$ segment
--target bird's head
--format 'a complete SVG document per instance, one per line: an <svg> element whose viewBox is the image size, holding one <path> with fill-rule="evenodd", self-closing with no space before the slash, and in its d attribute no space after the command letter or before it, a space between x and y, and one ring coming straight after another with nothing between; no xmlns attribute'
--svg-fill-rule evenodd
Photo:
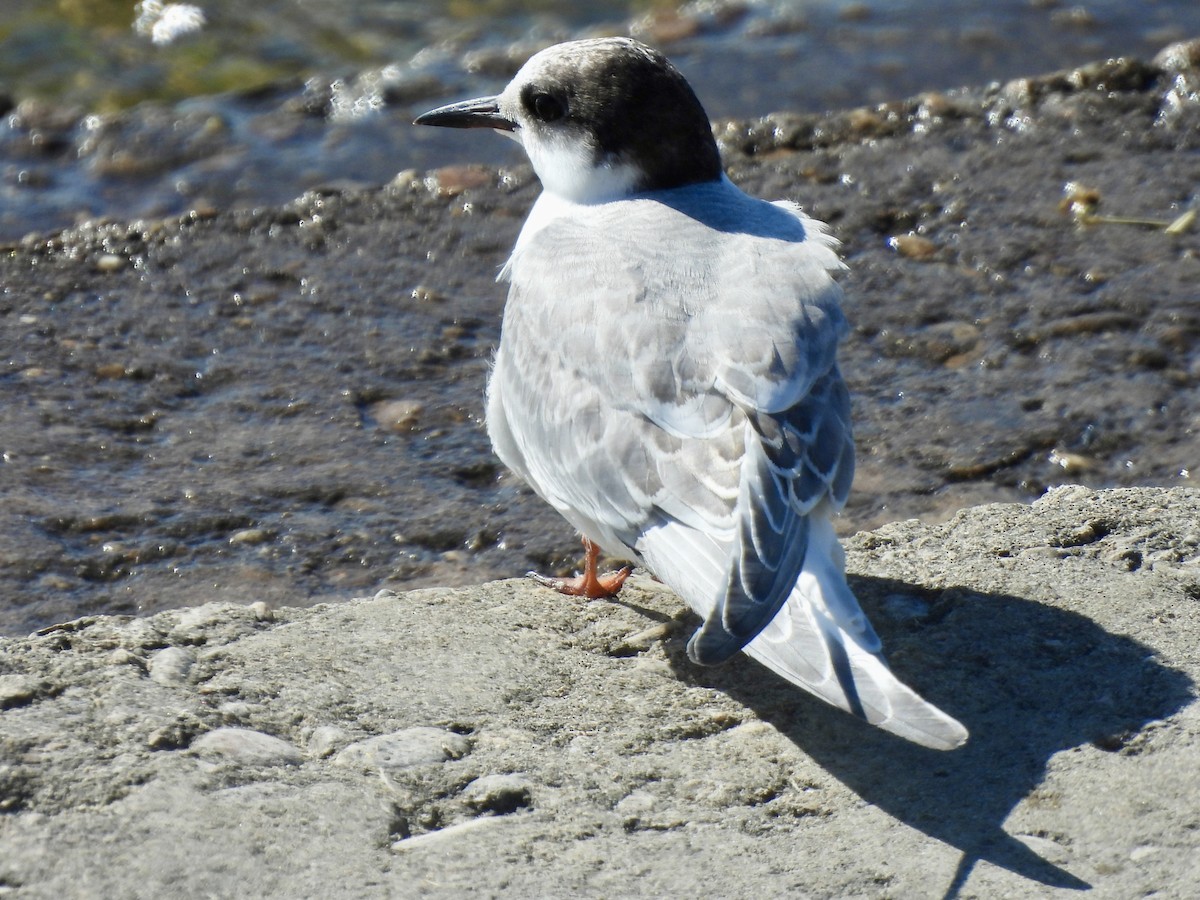
<svg viewBox="0 0 1200 900"><path fill-rule="evenodd" d="M414 120L417 125L493 128L520 141L546 191L576 202L603 202L636 193L716 180L721 177L720 157L705 110L680 72L659 52L630 39L610 38L562 43L539 52L528 61L499 95L460 102L426 112Z"/></svg>

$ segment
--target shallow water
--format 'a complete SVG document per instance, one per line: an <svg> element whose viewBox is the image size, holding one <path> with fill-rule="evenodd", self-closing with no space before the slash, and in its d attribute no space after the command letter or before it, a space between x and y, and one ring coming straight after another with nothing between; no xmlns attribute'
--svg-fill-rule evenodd
<svg viewBox="0 0 1200 900"><path fill-rule="evenodd" d="M412 2L369 2L350 6L284 0L248 5L225 0L202 4L209 22L201 31L160 47L135 33L126 0L89 4L20 0L0 41L0 123L0 241L101 216L132 218L285 202L307 189L328 184L384 184L400 170L471 161L513 164L521 160L516 146L410 127L411 117L438 102L497 91L530 53L550 42L586 34L631 32L664 48L689 76L713 118L752 117L775 111L813 112L896 100L917 93L1047 72L1115 55L1150 56L1168 42L1200 34L1200 4L1185 0L1136 4L1107 0L1081 5L1008 0L985 4L955 0L703 3L681 9L650 2L568 4L534 3L460 3L434 7Z"/></svg>

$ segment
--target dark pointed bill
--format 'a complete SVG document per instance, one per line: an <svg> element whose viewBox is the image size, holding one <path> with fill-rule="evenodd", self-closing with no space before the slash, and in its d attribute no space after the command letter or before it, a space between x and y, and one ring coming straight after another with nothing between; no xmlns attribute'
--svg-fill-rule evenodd
<svg viewBox="0 0 1200 900"><path fill-rule="evenodd" d="M453 103L421 114L414 120L414 124L436 126L463 128L489 128L506 131L514 131L516 127L515 123L499 114L498 97L485 97Z"/></svg>

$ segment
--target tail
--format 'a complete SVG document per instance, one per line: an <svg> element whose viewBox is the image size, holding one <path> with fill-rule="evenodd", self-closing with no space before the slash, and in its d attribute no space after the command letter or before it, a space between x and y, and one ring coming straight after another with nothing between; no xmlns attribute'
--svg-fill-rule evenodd
<svg viewBox="0 0 1200 900"><path fill-rule="evenodd" d="M926 747L946 750L961 746L968 738L968 729L896 679L882 657L880 642L844 578L844 556L828 517L813 515L809 549L795 589L771 622L745 647L743 651L776 673L826 701L892 733Z"/></svg>

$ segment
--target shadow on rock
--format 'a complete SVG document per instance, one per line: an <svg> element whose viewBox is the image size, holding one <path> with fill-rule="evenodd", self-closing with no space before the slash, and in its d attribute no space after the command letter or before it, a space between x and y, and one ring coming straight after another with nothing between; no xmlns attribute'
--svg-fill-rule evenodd
<svg viewBox="0 0 1200 900"><path fill-rule="evenodd" d="M681 675L722 691L751 708L857 794L904 823L962 850L963 856L945 897L956 897L980 859L1032 880L1057 888L1088 889L1090 884L1042 857L1002 829L1013 808L1042 782L1049 759L1061 751L1089 743L1111 752L1138 753L1134 738L1145 723L1172 715L1195 696L1189 677L1154 660L1153 651L1132 639L1108 633L1086 617L1019 597L955 588L933 590L889 579L850 577L850 583L880 633L896 675L969 727L972 737L964 747L952 752L931 751L887 734L804 694L763 668L741 659L738 665L705 670L689 664L681 642L672 647L671 658ZM926 613L899 623L886 612L905 602Z"/></svg>

